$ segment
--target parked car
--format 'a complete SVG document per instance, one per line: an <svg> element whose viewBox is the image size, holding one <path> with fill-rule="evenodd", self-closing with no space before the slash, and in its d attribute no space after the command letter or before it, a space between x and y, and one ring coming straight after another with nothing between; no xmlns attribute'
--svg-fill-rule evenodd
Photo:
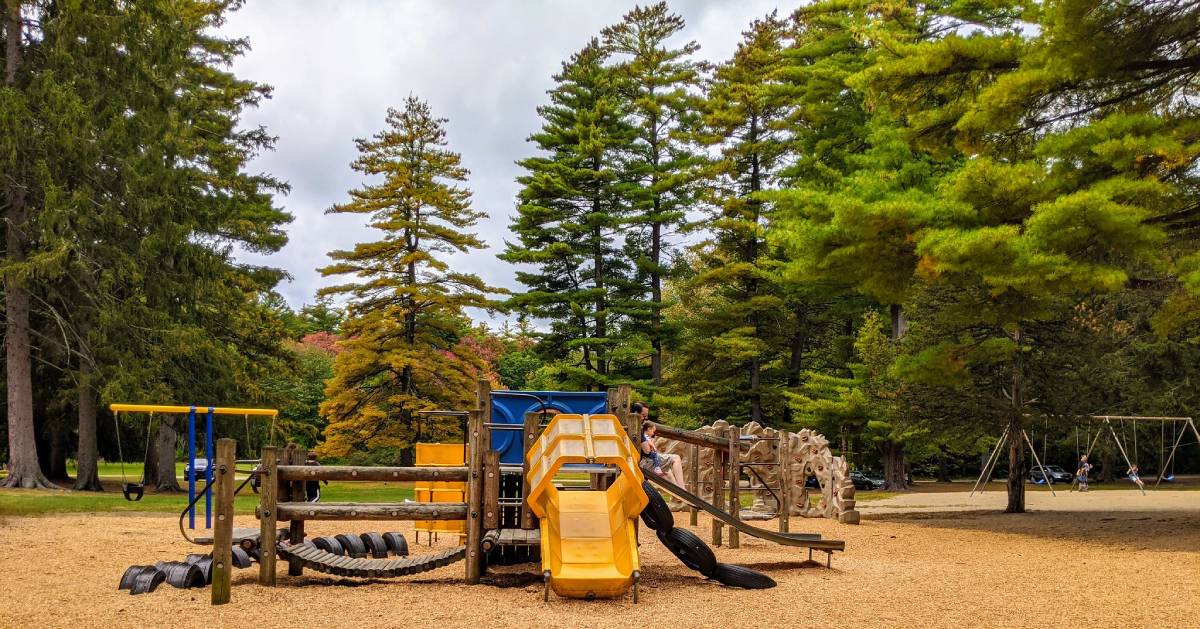
<svg viewBox="0 0 1200 629"><path fill-rule="evenodd" d="M1050 478L1051 483L1070 483L1074 480L1074 475L1064 470L1059 466L1055 465L1044 465L1045 471ZM1029 481L1036 483L1045 483L1042 470L1035 464L1029 473Z"/></svg>
<svg viewBox="0 0 1200 629"><path fill-rule="evenodd" d="M204 458L197 458L186 464L184 470L184 480L188 480L192 479L194 474L195 480L199 481L207 478L209 467L209 461Z"/></svg>
<svg viewBox="0 0 1200 629"><path fill-rule="evenodd" d="M857 490L869 490L880 489L886 484L883 478L868 475L862 472L856 470L850 472L850 479Z"/></svg>

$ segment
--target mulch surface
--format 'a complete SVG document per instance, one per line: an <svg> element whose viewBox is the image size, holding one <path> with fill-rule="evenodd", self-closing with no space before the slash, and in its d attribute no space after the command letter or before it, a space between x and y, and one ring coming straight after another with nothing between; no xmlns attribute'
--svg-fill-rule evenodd
<svg viewBox="0 0 1200 629"><path fill-rule="evenodd" d="M965 494L935 498L906 496L864 504L862 525L848 526L825 520L793 519L792 530L817 532L847 542L847 552L835 554L831 571L807 558L807 552L741 536L741 549L716 548L718 560L764 570L780 584L775 589L752 591L727 589L688 570L642 528L642 602L634 607L631 598L591 601L552 599L544 604L538 565L495 568L478 587L462 584L463 563L420 575L392 580L357 580L308 572L302 577L287 577L283 567L276 589L256 585L257 566L234 572L232 604L212 608L208 589L178 590L164 584L155 592L134 597L116 587L127 566L179 559L199 549L179 537L174 516L163 515L80 514L7 518L0 522L0 627L248 627L627 627L649 622L662 627L772 627L810 626L1033 627L1084 625L1135 627L1200 626L1200 492L1160 491L1139 499L1111 490L1073 497L1056 504L1033 498L1028 515L1005 515L995 511L996 496L969 503ZM312 523L309 534L398 530L405 533L414 554L429 551L423 540L418 549L409 522ZM709 518L701 513L697 534L710 542ZM455 537L444 535L434 548L450 547ZM686 525L687 514L676 514L677 523ZM237 525L254 526L247 515Z"/></svg>

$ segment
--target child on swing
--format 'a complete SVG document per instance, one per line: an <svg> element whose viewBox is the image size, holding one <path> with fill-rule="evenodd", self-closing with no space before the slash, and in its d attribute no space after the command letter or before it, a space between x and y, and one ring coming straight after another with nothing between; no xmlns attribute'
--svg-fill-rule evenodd
<svg viewBox="0 0 1200 629"><path fill-rule="evenodd" d="M1130 467L1127 473L1129 479L1138 485L1139 489L1144 490L1144 482L1140 479L1139 472L1139 467L1135 464Z"/></svg>

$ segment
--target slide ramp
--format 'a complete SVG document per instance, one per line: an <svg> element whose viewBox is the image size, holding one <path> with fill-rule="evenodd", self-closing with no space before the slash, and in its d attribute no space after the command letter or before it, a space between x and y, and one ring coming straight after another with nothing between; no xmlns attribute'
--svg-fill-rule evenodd
<svg viewBox="0 0 1200 629"><path fill-rule="evenodd" d="M639 564L634 522L649 500L641 489L643 475L637 465L637 453L615 415L559 414L527 452L530 509L540 518L542 570L550 576L550 588L560 596L571 598L610 598L623 595L632 587ZM606 490L563 490L554 485L554 478L563 466L571 464L603 464L616 466L621 472Z"/></svg>
<svg viewBox="0 0 1200 629"><path fill-rule="evenodd" d="M825 540L820 534L800 533L781 533L754 526L732 516L726 511L719 508L681 487L661 477L651 474L645 478L691 505L704 511L725 524L734 528L745 534L782 545L815 549L829 552L845 550L845 542L840 540Z"/></svg>

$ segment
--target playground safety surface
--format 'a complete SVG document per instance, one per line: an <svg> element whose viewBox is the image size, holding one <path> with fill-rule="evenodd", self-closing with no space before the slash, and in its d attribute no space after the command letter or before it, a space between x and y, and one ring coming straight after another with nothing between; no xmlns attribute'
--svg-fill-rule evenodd
<svg viewBox="0 0 1200 629"><path fill-rule="evenodd" d="M166 587L137 598L115 588L126 566L180 558L198 548L179 539L174 515L78 514L0 518L0 627L164 626L281 627L626 627L650 617L669 627L896 626L1183 626L1193 622L1200 587L1200 491L1158 491L1144 497L1125 491L1097 491L1084 496L1029 493L1029 515L998 514L999 491L968 501L965 494L912 495L861 503L865 519L857 528L823 520L793 519L793 528L845 540L847 548L827 571L822 564L806 562L808 552L742 536L740 550L716 549L718 559L762 570L780 583L776 589L754 591L725 589L685 568L642 527L642 601L636 608L629 597L610 601L552 599L543 604L536 565L494 568L483 586L464 586L462 563L408 578L367 581L310 573L298 578L281 575L278 589L255 585L257 566L234 572L232 604L211 608L208 589L182 590ZM310 522L309 534L395 530L406 533L414 554L431 551L423 539L418 549L409 523L368 523ZM709 518L702 513L696 533L709 539ZM456 545L455 536L444 536L434 550ZM687 524L687 514L676 514L677 524Z"/></svg>

